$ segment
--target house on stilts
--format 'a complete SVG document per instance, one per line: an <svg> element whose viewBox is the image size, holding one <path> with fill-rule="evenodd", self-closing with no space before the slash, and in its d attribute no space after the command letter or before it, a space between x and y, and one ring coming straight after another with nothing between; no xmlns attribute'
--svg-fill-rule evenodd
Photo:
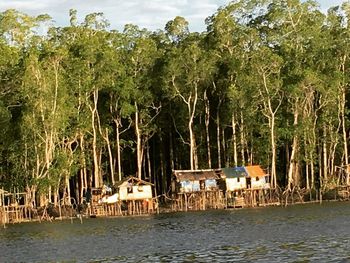
<svg viewBox="0 0 350 263"><path fill-rule="evenodd" d="M158 201L155 190L154 185L146 181L131 176L113 185L114 192L108 193L102 189L98 191L92 192L91 215L94 216L111 216L134 215L150 214L158 212Z"/></svg>
<svg viewBox="0 0 350 263"><path fill-rule="evenodd" d="M263 206L275 203L278 203L278 199L274 193L275 193L274 189L271 189L269 181L269 175L264 171L260 165L252 165L248 166L229 168L223 168L222 170L225 175L226 184L227 192L226 190L227 206L230 207L248 207Z"/></svg>
<svg viewBox="0 0 350 263"><path fill-rule="evenodd" d="M226 189L226 193L227 207L244 207L245 205L244 193L247 188L247 181L248 175L244 167L229 167L227 168L221 168L222 172L224 179L225 177Z"/></svg>
<svg viewBox="0 0 350 263"><path fill-rule="evenodd" d="M172 205L172 210L175 211L202 210L224 208L225 206L225 202L223 185L223 181L221 177L221 171L209 169L207 170L174 170L172 174L171 190L173 202Z"/></svg>

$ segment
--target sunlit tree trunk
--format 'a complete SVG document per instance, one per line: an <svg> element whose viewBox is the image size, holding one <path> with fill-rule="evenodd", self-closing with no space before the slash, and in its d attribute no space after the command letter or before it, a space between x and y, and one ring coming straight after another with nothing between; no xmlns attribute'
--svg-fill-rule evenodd
<svg viewBox="0 0 350 263"><path fill-rule="evenodd" d="M236 124L235 115L233 112L232 117L232 133L233 149L233 154L234 166L236 167L238 165L237 150L237 143L236 128Z"/></svg>
<svg viewBox="0 0 350 263"><path fill-rule="evenodd" d="M208 162L208 166L210 169L212 165L211 162L210 137L209 130L210 118L210 114L209 99L208 99L206 91L204 93L205 111L205 120L206 134L207 152Z"/></svg>

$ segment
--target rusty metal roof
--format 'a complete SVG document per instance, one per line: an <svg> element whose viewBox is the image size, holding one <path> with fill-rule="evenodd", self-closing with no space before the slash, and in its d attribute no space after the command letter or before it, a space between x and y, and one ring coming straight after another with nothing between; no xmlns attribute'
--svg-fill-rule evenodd
<svg viewBox="0 0 350 263"><path fill-rule="evenodd" d="M262 168L258 165L253 165L251 166L245 166L245 169L248 175L248 177L263 177L267 175Z"/></svg>
<svg viewBox="0 0 350 263"><path fill-rule="evenodd" d="M173 173L177 181L195 181L213 179L219 179L219 177L215 170L174 170Z"/></svg>

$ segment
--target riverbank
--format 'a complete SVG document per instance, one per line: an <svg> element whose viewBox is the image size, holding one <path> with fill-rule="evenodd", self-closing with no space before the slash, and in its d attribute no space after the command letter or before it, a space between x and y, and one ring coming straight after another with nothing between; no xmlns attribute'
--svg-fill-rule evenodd
<svg viewBox="0 0 350 263"><path fill-rule="evenodd" d="M31 209L22 205L8 207L4 206L0 207L0 213L1 223L4 227L8 224L31 222L38 222L60 220L68 220L79 219L83 224L83 218L96 217L122 217L129 216L133 217L154 214L161 214L181 212L191 211L220 210L232 210L244 208L266 207L275 206L280 206L284 207L294 205L309 204L338 201L350 201L349 187L340 187L322 192L314 190L298 189L293 189L290 191L280 191L278 197L274 199L274 202L266 202L266 198L262 199L262 195L257 195L253 198L251 197L252 193L248 191L242 192L240 196L234 198L238 199L244 197L244 202L240 200L238 205L229 205L236 203L231 199L225 199L225 205L221 207L213 207L205 209L205 206L189 206L190 203L186 204L185 209L174 208L175 201L170 198L163 198L166 196L159 196L160 202L158 207L150 213L140 213L129 214L127 210L123 210L123 205L118 203L114 204L100 204L98 208L102 211L109 211L109 214L102 213L97 216L92 213L92 208L86 205L85 210L80 207L67 206L55 207L51 205L36 209ZM189 193L188 199L197 197L193 193ZM118 211L121 213L115 214L111 213L111 211ZM272 192L264 192L268 195L272 195ZM245 202L249 199L249 203Z"/></svg>

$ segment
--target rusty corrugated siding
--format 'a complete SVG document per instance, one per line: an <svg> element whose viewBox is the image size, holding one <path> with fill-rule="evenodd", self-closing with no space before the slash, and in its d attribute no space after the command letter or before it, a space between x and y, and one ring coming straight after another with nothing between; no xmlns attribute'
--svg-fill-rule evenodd
<svg viewBox="0 0 350 263"><path fill-rule="evenodd" d="M247 172L249 177L262 177L266 176L266 174L262 168L258 165L254 165L250 166L245 166L245 168Z"/></svg>

